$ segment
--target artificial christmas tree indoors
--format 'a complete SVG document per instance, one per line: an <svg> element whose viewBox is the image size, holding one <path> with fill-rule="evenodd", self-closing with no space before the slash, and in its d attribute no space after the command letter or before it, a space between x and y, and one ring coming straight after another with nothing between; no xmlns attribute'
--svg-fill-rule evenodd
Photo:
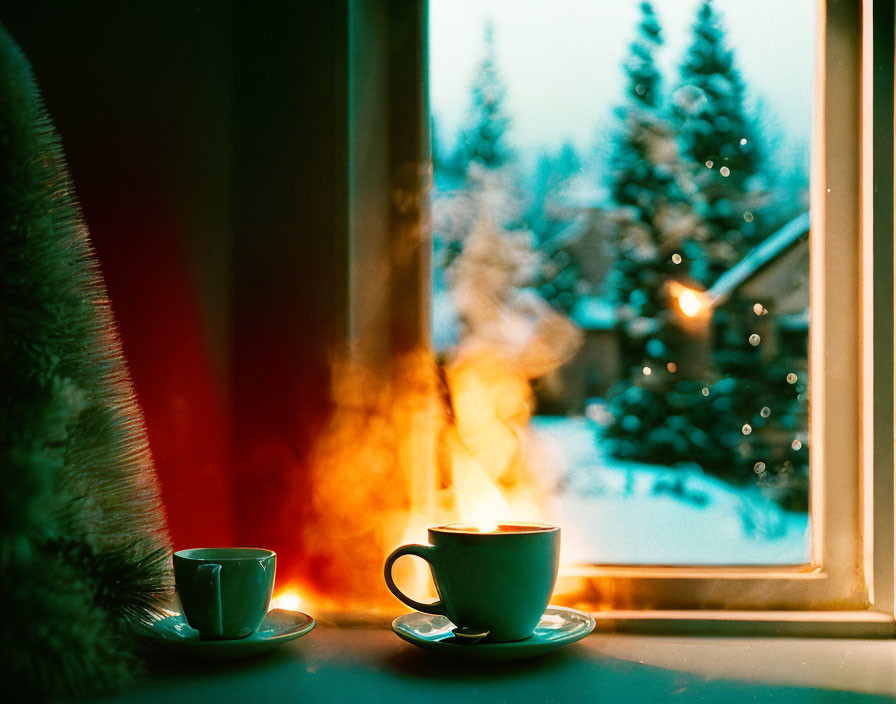
<svg viewBox="0 0 896 704"><path fill-rule="evenodd" d="M5 613L0 645L5 696L83 695L125 684L136 664L128 624L149 618L169 591L168 540L149 447L115 327L110 305L64 163L60 141L45 111L27 60L7 32L0 26L0 384L0 461L4 490L0 495L0 586Z"/></svg>

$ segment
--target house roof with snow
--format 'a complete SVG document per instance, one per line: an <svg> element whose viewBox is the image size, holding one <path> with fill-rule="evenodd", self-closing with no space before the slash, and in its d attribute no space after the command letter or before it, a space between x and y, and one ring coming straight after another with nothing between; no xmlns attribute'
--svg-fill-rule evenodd
<svg viewBox="0 0 896 704"><path fill-rule="evenodd" d="M720 277L706 293L714 306L724 303L731 295L736 290L759 273L800 241L810 230L810 220L809 213L805 212L795 218L768 237L748 254L738 263Z"/></svg>

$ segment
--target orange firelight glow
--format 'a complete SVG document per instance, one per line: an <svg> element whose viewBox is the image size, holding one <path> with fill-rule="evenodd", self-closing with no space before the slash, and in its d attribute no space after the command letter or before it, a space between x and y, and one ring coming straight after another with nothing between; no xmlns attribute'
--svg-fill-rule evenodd
<svg viewBox="0 0 896 704"><path fill-rule="evenodd" d="M298 592L293 588L287 587L275 594L270 604L270 609L280 609L292 611L296 611L300 610L304 603L302 598Z"/></svg>
<svg viewBox="0 0 896 704"><path fill-rule="evenodd" d="M574 356L582 342L581 331L544 301L518 288L533 264L525 237L507 236L483 213L465 236L463 251L450 268L450 292L463 332L446 358L437 359L429 345L417 343L392 354L385 366L370 351L390 342L359 336L351 350L334 362L331 379L332 410L327 428L318 435L309 457L310 473L302 478L302 501L295 509L314 513L300 539L314 574L308 578L314 591L301 590L318 604L331 599L341 607L364 608L364 604L395 604L382 579L383 560L400 544L427 543L427 528L456 523L476 524L483 532L493 531L503 522L546 522L549 498L557 491L561 472L538 442L530 423L534 405L532 382L557 383L550 376ZM429 566L420 558L405 558L395 563L394 578L400 588L417 600L435 596ZM424 240L419 232L406 233L411 249Z"/></svg>
<svg viewBox="0 0 896 704"><path fill-rule="evenodd" d="M530 381L509 360L491 351L467 348L440 369L428 352L411 353L396 363L393 380L377 385L364 369L348 365L336 369L333 397L341 402L330 428L317 444L310 499L319 517L303 538L316 565L314 601L331 599L360 609L371 602L392 603L380 577L384 558L399 544L427 542L427 528L454 523L475 523L481 532L492 532L504 521L546 522L545 497L551 494L552 475L529 426L532 405ZM395 579L404 590L421 600L434 594L429 568L423 560L404 558L395 565Z"/></svg>

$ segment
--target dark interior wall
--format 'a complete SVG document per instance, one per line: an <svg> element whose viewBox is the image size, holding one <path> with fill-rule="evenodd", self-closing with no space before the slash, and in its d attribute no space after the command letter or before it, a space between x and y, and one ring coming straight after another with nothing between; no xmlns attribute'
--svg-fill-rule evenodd
<svg viewBox="0 0 896 704"><path fill-rule="evenodd" d="M306 454L327 413L328 358L344 338L347 302L346 128L346 3L215 2L119 2L32 0L0 5L0 18L30 59L49 110L62 137L75 185L107 282L147 424L176 546L253 543L294 551L302 508L278 509L284 491L300 483Z"/></svg>
<svg viewBox="0 0 896 704"><path fill-rule="evenodd" d="M346 2L305 3L259 2L239 6L234 16L233 393L235 528L238 541L272 547L279 553L278 580L307 574L307 559L301 528L312 510L306 485L310 449L329 416L329 373L332 356L340 353L347 333L348 260L347 157L348 101L348 15Z"/></svg>

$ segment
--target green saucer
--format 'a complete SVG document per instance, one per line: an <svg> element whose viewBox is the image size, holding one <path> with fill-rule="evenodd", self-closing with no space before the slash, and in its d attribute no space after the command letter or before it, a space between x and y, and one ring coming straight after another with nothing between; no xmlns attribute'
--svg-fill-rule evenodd
<svg viewBox="0 0 896 704"><path fill-rule="evenodd" d="M570 608L549 606L531 637L522 641L493 643L485 642L466 643L453 635L454 624L444 616L415 612L398 617L392 623L393 631L407 642L437 654L477 661L499 661L521 659L540 656L577 641L591 633L595 627L595 620L587 614Z"/></svg>
<svg viewBox="0 0 896 704"><path fill-rule="evenodd" d="M148 640L176 653L196 658L213 660L222 659L238 659L252 657L268 653L285 643L305 635L315 627L315 620L310 616L300 612L275 609L268 612L256 633L242 639L231 640L205 641L200 639L199 632L189 626L183 614L176 614L139 627L138 632Z"/></svg>

